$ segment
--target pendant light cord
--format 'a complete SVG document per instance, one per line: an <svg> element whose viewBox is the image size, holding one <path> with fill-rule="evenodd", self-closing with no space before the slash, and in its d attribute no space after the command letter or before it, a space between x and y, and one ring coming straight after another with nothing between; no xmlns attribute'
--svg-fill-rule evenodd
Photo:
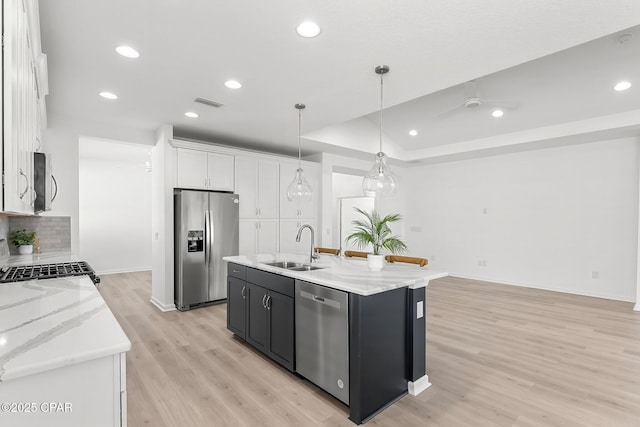
<svg viewBox="0 0 640 427"><path fill-rule="evenodd" d="M299 113L299 119L298 134L299 156L299 162L298 169L301 169L301 114L302 110L300 109L298 109Z"/></svg>
<svg viewBox="0 0 640 427"><path fill-rule="evenodd" d="M380 73L381 84L380 95L380 131L379 152L382 152L382 140L383 118L383 77L384 73Z"/></svg>

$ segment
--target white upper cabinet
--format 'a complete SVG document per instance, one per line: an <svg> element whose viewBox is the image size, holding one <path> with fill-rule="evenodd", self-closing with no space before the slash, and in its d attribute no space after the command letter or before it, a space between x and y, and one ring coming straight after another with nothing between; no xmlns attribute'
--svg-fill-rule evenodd
<svg viewBox="0 0 640 427"><path fill-rule="evenodd" d="M207 171L207 158L206 153L200 151L184 149L177 149L177 186L180 188L187 188L206 189L208 180Z"/></svg>
<svg viewBox="0 0 640 427"><path fill-rule="evenodd" d="M177 187L183 188L224 191L234 191L234 156L226 154L217 153L181 148L177 148Z"/></svg>
<svg viewBox="0 0 640 427"><path fill-rule="evenodd" d="M298 168L298 162L281 162L280 167L280 218L296 219L303 218L312 219L317 218L317 201L319 197L319 164L310 162L302 162L302 167L304 174L312 189L312 197L311 201L289 201L287 198L287 188L293 179Z"/></svg>
<svg viewBox="0 0 640 427"><path fill-rule="evenodd" d="M227 191L234 191L234 156L225 154L213 153L207 153L207 171L209 190Z"/></svg>
<svg viewBox="0 0 640 427"><path fill-rule="evenodd" d="M3 147L2 152L4 181L2 197L3 201L2 211L9 212L32 214L34 210L35 193L33 179L33 152L39 150L42 131L42 127L46 124L45 97L47 90L46 57L40 50L40 37L37 0L4 0L2 18L4 34L2 60L2 91L3 101L2 106L3 124L2 137Z"/></svg>
<svg viewBox="0 0 640 427"><path fill-rule="evenodd" d="M240 218L255 219L255 218L274 219L278 219L279 170L279 166L278 162L254 157L237 155L235 159L235 191L240 197L240 203L239 214Z"/></svg>

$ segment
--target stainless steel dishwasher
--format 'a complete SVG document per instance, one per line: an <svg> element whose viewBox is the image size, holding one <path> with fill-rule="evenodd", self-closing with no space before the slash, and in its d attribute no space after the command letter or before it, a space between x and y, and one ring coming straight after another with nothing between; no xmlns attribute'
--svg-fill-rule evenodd
<svg viewBox="0 0 640 427"><path fill-rule="evenodd" d="M348 405L349 401L349 352L348 293L321 286L296 279L295 286L296 356L296 371L307 379Z"/></svg>

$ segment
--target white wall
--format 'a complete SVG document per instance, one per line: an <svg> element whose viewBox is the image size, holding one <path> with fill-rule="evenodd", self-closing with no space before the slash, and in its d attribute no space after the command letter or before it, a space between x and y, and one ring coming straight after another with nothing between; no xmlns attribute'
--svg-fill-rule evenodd
<svg viewBox="0 0 640 427"><path fill-rule="evenodd" d="M148 132L120 127L116 127L103 123L98 123L87 120L67 117L48 112L48 128L44 131L43 142L43 151L51 155L52 169L59 186L58 196L52 204L52 210L42 215L59 216L69 216L71 220L71 250L77 254L79 246L79 227L78 222L79 202L79 179L78 175L79 155L79 137L84 136L152 145L154 141L153 132Z"/></svg>
<svg viewBox="0 0 640 427"><path fill-rule="evenodd" d="M151 171L147 169L146 163L151 161L150 147L137 144L128 144L84 138L80 138L79 161L79 257L87 261L100 274L151 269Z"/></svg>
<svg viewBox="0 0 640 427"><path fill-rule="evenodd" d="M449 163L420 166L408 170L405 182L410 196L407 200L407 241L411 250L429 258L431 268L446 270L453 275L630 301L635 301L638 235L638 140L623 139L525 152ZM420 232L410 230L416 227L422 228Z"/></svg>

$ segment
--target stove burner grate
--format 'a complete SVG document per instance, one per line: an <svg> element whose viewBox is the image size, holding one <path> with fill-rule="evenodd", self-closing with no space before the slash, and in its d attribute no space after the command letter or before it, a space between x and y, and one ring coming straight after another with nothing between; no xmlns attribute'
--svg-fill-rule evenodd
<svg viewBox="0 0 640 427"><path fill-rule="evenodd" d="M44 264L29 265L23 266L15 266L0 270L0 283L4 283L40 279L45 279L67 277L88 275L92 281L96 284L100 283L100 278L96 275L94 271L87 262L82 261L78 262L71 262Z"/></svg>

